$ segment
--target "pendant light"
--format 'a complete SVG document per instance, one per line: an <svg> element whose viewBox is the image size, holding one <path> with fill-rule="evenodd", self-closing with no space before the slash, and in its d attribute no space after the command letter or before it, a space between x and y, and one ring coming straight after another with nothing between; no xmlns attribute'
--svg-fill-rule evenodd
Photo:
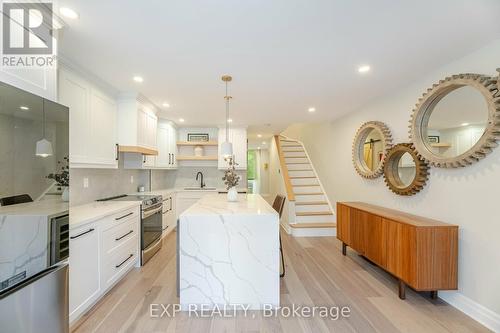
<svg viewBox="0 0 500 333"><path fill-rule="evenodd" d="M228 95L228 82L232 81L232 77L228 75L224 75L223 77L222 75L222 81L224 81L226 85L226 94L224 98L225 98L226 102L226 120L225 118L226 124L226 135L225 142L222 143L221 148L221 153L222 155L225 159L230 157L233 156L233 148L232 144L229 140L229 104L230 100L232 97Z"/></svg>
<svg viewBox="0 0 500 333"><path fill-rule="evenodd" d="M51 142L46 139L45 136L46 125L45 122L45 99L43 99L43 121L42 119L43 127L43 138L40 140L36 142L36 156L39 156L44 158L50 156L52 156L53 153L52 146Z"/></svg>

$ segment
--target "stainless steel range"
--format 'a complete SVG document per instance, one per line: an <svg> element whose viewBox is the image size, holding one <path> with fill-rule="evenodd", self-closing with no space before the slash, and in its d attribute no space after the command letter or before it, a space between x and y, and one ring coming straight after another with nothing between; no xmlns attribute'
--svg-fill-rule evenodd
<svg viewBox="0 0 500 333"><path fill-rule="evenodd" d="M158 252L161 247L162 223L162 207L163 203L162 196L158 195L122 195L114 197L97 200L100 201L106 201L110 200L117 201L141 201L141 265L143 265Z"/></svg>

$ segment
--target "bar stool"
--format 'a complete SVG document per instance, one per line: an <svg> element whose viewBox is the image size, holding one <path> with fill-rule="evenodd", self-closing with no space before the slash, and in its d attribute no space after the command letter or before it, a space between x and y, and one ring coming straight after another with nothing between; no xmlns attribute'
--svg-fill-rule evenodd
<svg viewBox="0 0 500 333"><path fill-rule="evenodd" d="M284 196L278 194L275 199L272 206L276 211L279 215L280 220L281 218L284 206L286 199ZM284 257L283 253L281 237L281 232L279 235L280 250L281 260L280 274L280 278L285 276L285 268Z"/></svg>

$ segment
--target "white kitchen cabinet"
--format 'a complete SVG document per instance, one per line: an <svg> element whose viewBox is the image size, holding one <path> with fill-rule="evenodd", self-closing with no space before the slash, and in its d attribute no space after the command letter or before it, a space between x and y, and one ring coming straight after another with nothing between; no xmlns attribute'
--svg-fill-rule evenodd
<svg viewBox="0 0 500 333"><path fill-rule="evenodd" d="M175 220L174 218L173 223L176 223L177 219L178 219L179 215L195 203L200 199L206 195L217 193L217 191L209 191L198 190L194 191L181 191L176 193Z"/></svg>
<svg viewBox="0 0 500 333"><path fill-rule="evenodd" d="M177 169L176 155L177 157L177 147L176 143L177 135L177 131L173 124L169 121L163 120L159 120L158 124L157 133L157 138L158 154L156 158L154 167L160 169Z"/></svg>
<svg viewBox="0 0 500 333"><path fill-rule="evenodd" d="M162 230L163 228L162 236L164 236L171 232L175 228L176 224L176 196L174 192L167 195L163 195L162 223Z"/></svg>
<svg viewBox="0 0 500 333"><path fill-rule="evenodd" d="M121 152L134 153L150 155L157 155L157 124L158 120L156 115L157 111L156 107L146 99L140 95L132 94L134 95L122 95L118 102L118 141Z"/></svg>
<svg viewBox="0 0 500 333"><path fill-rule="evenodd" d="M69 317L70 323L75 321L87 311L133 267L140 265L140 211L138 205L101 218L95 221L70 230L69 284Z"/></svg>
<svg viewBox="0 0 500 333"><path fill-rule="evenodd" d="M69 107L70 147L69 152L70 164L71 168L118 168L117 135L117 105L114 99L88 81L67 69L61 68L59 72L59 103Z"/></svg>
<svg viewBox="0 0 500 333"><path fill-rule="evenodd" d="M70 240L69 245L70 249L69 268L69 308L70 322L77 318L82 314L97 300L101 293L100 274L100 257L99 252L100 242L99 237L100 231L96 222L70 231Z"/></svg>
<svg viewBox="0 0 500 333"><path fill-rule="evenodd" d="M229 140L233 146L233 153L235 162L239 164L236 167L237 170L247 170L247 132L246 128L229 128ZM226 132L225 128L219 128L218 137L219 150L218 165L218 169L225 169L228 167L228 163L224 159L224 157L219 153L222 151L221 148L222 143L226 141Z"/></svg>

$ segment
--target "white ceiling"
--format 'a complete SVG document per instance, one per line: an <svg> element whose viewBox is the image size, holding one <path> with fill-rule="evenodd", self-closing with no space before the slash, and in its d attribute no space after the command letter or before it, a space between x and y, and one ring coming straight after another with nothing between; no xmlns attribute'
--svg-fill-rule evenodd
<svg viewBox="0 0 500 333"><path fill-rule="evenodd" d="M79 20L67 20L60 46L63 54L122 91L138 90L160 106L166 100L172 105L164 113L175 121L182 116L190 126L223 124L224 120L224 86L220 75L228 73L234 77L229 93L233 96L231 115L235 125L250 126L250 133L262 133L267 137L294 122L329 120L359 107L370 100L402 85L406 85L423 74L462 56L494 39L500 38L500 0L423 0L419 1L365 0L343 0L313 1L283 0L232 1L228 0L204 1L59 0L60 5L72 8L80 14ZM370 64L373 70L365 75L360 75L356 68L362 64ZM134 75L144 76L144 83L139 85L131 80ZM311 114L306 111L310 105L318 110Z"/></svg>

